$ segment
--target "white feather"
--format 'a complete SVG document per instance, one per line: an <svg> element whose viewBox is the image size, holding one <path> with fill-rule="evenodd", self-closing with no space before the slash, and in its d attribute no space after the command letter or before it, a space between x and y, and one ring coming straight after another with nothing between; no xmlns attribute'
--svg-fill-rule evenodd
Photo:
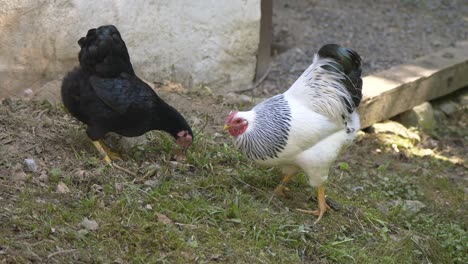
<svg viewBox="0 0 468 264"><path fill-rule="evenodd" d="M327 116L335 120L342 120L343 116L348 116L348 112L343 100L344 99L351 105L353 105L353 101L351 96L344 85L340 81L340 79L348 78L344 75L324 70L321 66L327 65L333 67L334 67L333 60L321 58L316 54L312 63L296 81L285 93L289 96L295 98L297 103L305 105L313 111Z"/></svg>
<svg viewBox="0 0 468 264"><path fill-rule="evenodd" d="M320 66L329 65L333 67L332 60L321 58L315 54L313 62L291 87L283 95L288 104L291 111L290 128L286 145L277 157L264 160L255 160L260 164L268 166L279 166L286 172L292 173L302 168L308 176L311 186L318 186L327 180L330 166L336 159L340 152L352 142L360 128L359 116L356 111L350 114L346 106L346 102L353 106L352 97L340 80L347 77L343 75L325 70ZM262 129L254 126L256 115L255 108L250 111L238 112L235 116L245 118L252 126L248 127L247 133L252 129ZM234 139L234 146L238 147L239 140L242 135Z"/></svg>

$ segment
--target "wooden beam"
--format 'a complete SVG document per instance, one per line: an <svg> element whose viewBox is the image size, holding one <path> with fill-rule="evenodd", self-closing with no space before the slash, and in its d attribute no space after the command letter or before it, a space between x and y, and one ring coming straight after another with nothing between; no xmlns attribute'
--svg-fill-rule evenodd
<svg viewBox="0 0 468 264"><path fill-rule="evenodd" d="M464 87L468 86L468 41L456 43L455 47L446 48L415 60L363 78L363 100L358 108L361 118L361 127L365 128L377 122L386 120L410 109L424 102L446 95Z"/></svg>
<svg viewBox="0 0 468 264"><path fill-rule="evenodd" d="M259 45L257 53L257 61L256 68L255 81L259 81L268 71L271 61L271 45L273 34L272 20L273 12L273 0L261 0L261 10L260 33L260 38Z"/></svg>

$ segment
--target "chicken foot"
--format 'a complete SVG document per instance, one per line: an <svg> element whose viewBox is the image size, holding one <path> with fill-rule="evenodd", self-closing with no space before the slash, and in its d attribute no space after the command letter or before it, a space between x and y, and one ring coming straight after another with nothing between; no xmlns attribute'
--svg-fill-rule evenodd
<svg viewBox="0 0 468 264"><path fill-rule="evenodd" d="M115 159L120 159L120 157L116 154L112 152L99 140L97 141L93 141L94 146L95 146L98 151L104 158L103 157L104 160L107 164L132 176L136 177L138 176L134 173L126 169L121 167L111 161L116 157L118 157ZM114 158L111 159L111 154ZM109 151L108 153L106 150L106 149Z"/></svg>
<svg viewBox="0 0 468 264"><path fill-rule="evenodd" d="M93 143L96 148L103 158L106 163L111 164L112 164L112 161L108 154L101 144L101 142L99 141L93 141Z"/></svg>
<svg viewBox="0 0 468 264"><path fill-rule="evenodd" d="M102 140L98 140L100 144L111 160L115 161L117 160L121 160L121 158L119 154L115 152L114 152L108 147L105 144Z"/></svg>
<svg viewBox="0 0 468 264"><path fill-rule="evenodd" d="M285 192L289 191L289 187L288 189L287 184L290 180L291 181L295 174L287 174L282 180L280 184L276 187L275 191L274 191L276 195L283 197L286 197L286 193Z"/></svg>
<svg viewBox="0 0 468 264"><path fill-rule="evenodd" d="M313 210L295 209L299 212L312 215L318 216L317 221L316 219L315 224L319 222L322 218L325 212L331 209L329 205L326 203L325 194L325 188L322 184L318 189L318 208L317 210Z"/></svg>

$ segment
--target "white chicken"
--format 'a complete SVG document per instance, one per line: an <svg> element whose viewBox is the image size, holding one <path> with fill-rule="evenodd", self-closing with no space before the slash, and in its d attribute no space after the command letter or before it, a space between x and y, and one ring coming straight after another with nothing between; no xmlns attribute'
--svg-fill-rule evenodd
<svg viewBox="0 0 468 264"><path fill-rule="evenodd" d="M288 90L259 104L249 111L235 111L231 112L226 122L224 129L229 131L233 139L234 146L247 157L262 165L281 167L285 177L275 190L275 194L285 196L286 185L301 168L308 177L310 185L318 188L318 210L307 210L297 209L301 212L318 216L316 222L320 221L325 212L330 208L326 202L324 183L328 177L330 167L341 151L351 143L360 127L360 120L356 110L362 98L361 59L357 52L335 44L327 44L321 48L315 56L312 63Z"/></svg>

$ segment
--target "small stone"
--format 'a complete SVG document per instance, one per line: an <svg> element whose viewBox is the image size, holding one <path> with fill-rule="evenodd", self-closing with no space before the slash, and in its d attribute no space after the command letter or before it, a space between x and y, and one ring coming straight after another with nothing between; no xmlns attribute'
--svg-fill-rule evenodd
<svg viewBox="0 0 468 264"><path fill-rule="evenodd" d="M11 174L11 181L15 183L21 183L26 181L28 177L27 178L27 174L23 171L22 166L20 163L17 163L13 168Z"/></svg>
<svg viewBox="0 0 468 264"><path fill-rule="evenodd" d="M146 204L145 208L149 210L152 210L153 209L151 205L150 204Z"/></svg>
<svg viewBox="0 0 468 264"><path fill-rule="evenodd" d="M93 184L91 187L94 192L99 193L103 191L103 187L97 184Z"/></svg>
<svg viewBox="0 0 468 264"><path fill-rule="evenodd" d="M123 184L121 183L115 183L115 189L116 193L121 193L123 190Z"/></svg>
<svg viewBox="0 0 468 264"><path fill-rule="evenodd" d="M51 105L56 106L60 103L61 103L61 96L60 94L61 80L55 80L47 83L41 87L37 90L35 96L34 94L33 100L38 101L46 101L50 103Z"/></svg>
<svg viewBox="0 0 468 264"><path fill-rule="evenodd" d="M134 147L139 146L143 146L147 144L149 142L145 134L141 136L135 137L122 137L119 139L119 143L122 148L124 151L128 151Z"/></svg>
<svg viewBox="0 0 468 264"><path fill-rule="evenodd" d="M49 179L48 175L46 171L42 171L40 176L39 177L39 181L44 183L48 183Z"/></svg>
<svg viewBox="0 0 468 264"><path fill-rule="evenodd" d="M23 96L27 99L29 99L33 97L34 93L32 89L29 88L23 91Z"/></svg>
<svg viewBox="0 0 468 264"><path fill-rule="evenodd" d="M398 148L398 146L394 143L392 144L391 145L392 149L397 153L401 152L400 151Z"/></svg>
<svg viewBox="0 0 468 264"><path fill-rule="evenodd" d="M159 222L160 222L164 224L171 224L173 221L165 215L158 212L155 213L158 223Z"/></svg>
<svg viewBox="0 0 468 264"><path fill-rule="evenodd" d="M114 259L112 263L115 264L120 264L125 263L121 258L117 258L115 259Z"/></svg>
<svg viewBox="0 0 468 264"><path fill-rule="evenodd" d="M457 100L463 108L468 108L468 91L464 93L463 93L457 97Z"/></svg>
<svg viewBox="0 0 468 264"><path fill-rule="evenodd" d="M352 191L356 192L360 191L363 192L364 191L364 187L362 186L355 186L357 187L353 187L352 190Z"/></svg>
<svg viewBox="0 0 468 264"><path fill-rule="evenodd" d="M180 163L176 161L169 161L168 164L170 168L174 169L178 167Z"/></svg>
<svg viewBox="0 0 468 264"><path fill-rule="evenodd" d="M93 230L97 230L99 227L98 223L94 220L91 220L86 217L82 220L81 224L85 229L93 231Z"/></svg>
<svg viewBox="0 0 468 264"><path fill-rule="evenodd" d="M372 133L389 133L393 134L418 142L421 140L419 135L407 129L406 127L399 123L394 121L387 121L383 123L377 123L373 125L368 129Z"/></svg>
<svg viewBox="0 0 468 264"><path fill-rule="evenodd" d="M407 127L417 127L421 128L426 131L430 131L433 130L435 122L434 121L434 113L431 103L425 102L421 104L412 108L412 109L401 114L395 119L402 124Z"/></svg>
<svg viewBox="0 0 468 264"><path fill-rule="evenodd" d="M56 192L61 193L69 193L70 191L70 190L66 184L60 181L57 186L56 191Z"/></svg>
<svg viewBox="0 0 468 264"><path fill-rule="evenodd" d="M454 102L450 100L449 100L438 103L434 107L442 111L445 115L449 116L455 113L458 109L458 105Z"/></svg>
<svg viewBox="0 0 468 264"><path fill-rule="evenodd" d="M152 180L146 180L144 183L144 185L149 186L154 188L155 187L158 185L158 181Z"/></svg>
<svg viewBox="0 0 468 264"><path fill-rule="evenodd" d="M80 180L84 180L86 177L88 173L87 171L80 169L79 169L75 171L73 175L75 175L73 176Z"/></svg>

